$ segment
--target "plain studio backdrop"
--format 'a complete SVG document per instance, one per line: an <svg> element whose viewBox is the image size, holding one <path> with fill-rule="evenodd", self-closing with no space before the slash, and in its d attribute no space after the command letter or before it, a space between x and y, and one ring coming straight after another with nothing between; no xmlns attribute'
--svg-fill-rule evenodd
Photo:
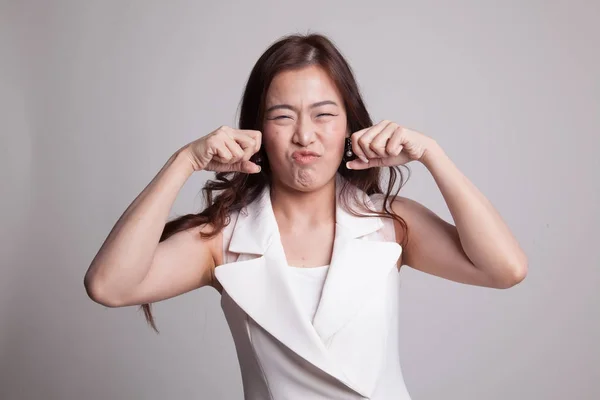
<svg viewBox="0 0 600 400"><path fill-rule="evenodd" d="M599 242L600 167L597 154L600 144L600 4L592 1L392 1L369 2L99 1L3 1L0 10L0 117L2 178L0 300L0 399L241 399L242 387L234 346L214 289L206 288L154 305L160 336L148 328L138 307L108 309L92 302L84 292L83 275L118 217L178 148L222 125L234 125L244 84L255 61L272 42L289 33L321 32L331 37L351 63L373 120L389 119L435 138L459 167L496 206L530 257L527 280L507 291L462 285L403 267L401 359L407 385L414 400L600 399L600 269ZM420 164L411 162L412 175L402 194L420 201L451 222L451 217L430 173ZM186 183L170 215L200 211L202 185L213 173L199 171Z"/></svg>

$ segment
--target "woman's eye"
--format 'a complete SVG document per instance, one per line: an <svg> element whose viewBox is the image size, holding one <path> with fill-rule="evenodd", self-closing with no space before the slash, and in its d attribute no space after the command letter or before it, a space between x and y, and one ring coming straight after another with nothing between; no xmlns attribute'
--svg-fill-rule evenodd
<svg viewBox="0 0 600 400"><path fill-rule="evenodd" d="M326 116L333 116L331 117L335 116L335 115L328 113L320 113L322 114L318 114L317 117Z"/></svg>
<svg viewBox="0 0 600 400"><path fill-rule="evenodd" d="M284 115L280 115L282 116L277 116L271 119L277 120L278 119L282 119L291 118L291 117Z"/></svg>

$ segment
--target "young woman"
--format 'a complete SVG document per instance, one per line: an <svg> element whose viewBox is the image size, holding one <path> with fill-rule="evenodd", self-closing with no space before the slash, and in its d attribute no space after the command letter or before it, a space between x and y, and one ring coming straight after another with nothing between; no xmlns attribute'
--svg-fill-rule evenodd
<svg viewBox="0 0 600 400"><path fill-rule="evenodd" d="M178 150L122 215L92 262L85 277L85 287L92 300L109 307L143 305L148 321L156 330L149 304L210 285L222 294L222 306L237 348L246 399L409 399L398 357L398 296L401 264L453 281L492 288L509 288L524 279L527 269L527 258L495 209L453 163L433 139L388 120L373 124L365 107L349 65L329 39L314 35L285 37L272 45L259 59L251 72L242 101L239 129L223 126ZM434 178L457 225L449 224L420 204L394 192L401 165L411 161L423 162ZM179 190L195 171L217 171L216 180L206 183L207 208L198 214L190 214L164 224ZM385 171L389 178L385 185L381 182Z"/></svg>

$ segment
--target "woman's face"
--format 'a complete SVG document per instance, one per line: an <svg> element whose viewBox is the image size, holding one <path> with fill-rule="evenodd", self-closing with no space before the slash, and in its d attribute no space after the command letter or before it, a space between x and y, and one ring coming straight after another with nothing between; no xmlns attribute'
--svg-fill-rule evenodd
<svg viewBox="0 0 600 400"><path fill-rule="evenodd" d="M344 149L344 141L347 134L347 120L342 97L333 82L324 70L318 66L311 66L300 69L282 72L275 76L267 92L263 133L263 141L273 176L273 184L281 184L302 191L310 191L325 185L334 177L341 161Z"/></svg>

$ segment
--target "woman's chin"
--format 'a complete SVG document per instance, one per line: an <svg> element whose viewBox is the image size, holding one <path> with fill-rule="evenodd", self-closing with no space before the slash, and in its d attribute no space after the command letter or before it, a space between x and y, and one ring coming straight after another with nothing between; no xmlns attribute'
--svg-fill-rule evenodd
<svg viewBox="0 0 600 400"><path fill-rule="evenodd" d="M324 171L317 169L309 168L294 171L294 173L291 186L297 190L302 191L310 191L318 189L328 183L331 179L330 175Z"/></svg>

